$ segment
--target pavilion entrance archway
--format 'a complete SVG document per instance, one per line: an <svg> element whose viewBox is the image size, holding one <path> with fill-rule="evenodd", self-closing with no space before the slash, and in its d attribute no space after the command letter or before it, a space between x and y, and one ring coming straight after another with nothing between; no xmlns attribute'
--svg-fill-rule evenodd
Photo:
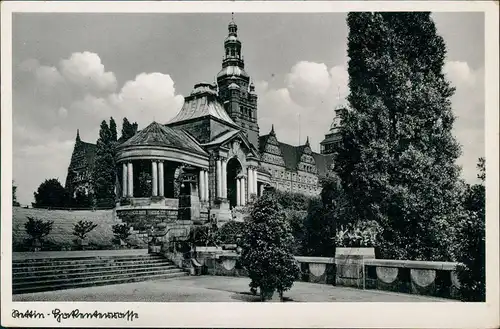
<svg viewBox="0 0 500 329"><path fill-rule="evenodd" d="M237 204L237 199L238 195L237 188L238 188L237 183L237 176L242 172L242 166L237 158L230 158L227 164L227 175L226 179L227 183L227 197L231 207L235 207Z"/></svg>

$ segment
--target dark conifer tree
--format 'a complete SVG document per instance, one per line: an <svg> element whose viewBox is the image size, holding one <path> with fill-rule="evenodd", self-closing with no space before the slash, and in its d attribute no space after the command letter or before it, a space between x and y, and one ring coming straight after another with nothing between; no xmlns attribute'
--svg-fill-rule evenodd
<svg viewBox="0 0 500 329"><path fill-rule="evenodd" d="M459 169L454 162L460 154L460 148L451 133L454 119L450 101L453 91L443 74L443 68L446 49L442 38L436 34L436 28L428 13L350 13L347 19L349 30L348 44L350 93L348 99L351 108L345 115L342 133L343 142L337 151L336 169L342 181L344 189L358 217L364 220L375 220L384 228L381 252L384 257L411 259L434 259L445 260L451 257L448 248L453 235L451 221L460 201L458 184Z"/></svg>
<svg viewBox="0 0 500 329"><path fill-rule="evenodd" d="M93 188L96 204L99 207L112 207L115 202L115 186L116 172L114 157L114 152L115 142L112 141L113 135L106 121L102 121L100 129L99 138L97 141L97 148L95 165L93 175Z"/></svg>
<svg viewBox="0 0 500 329"><path fill-rule="evenodd" d="M109 127L110 131L110 141L114 143L116 143L118 139L117 134L117 127L115 122L113 118L111 116L110 121Z"/></svg>
<svg viewBox="0 0 500 329"><path fill-rule="evenodd" d="M126 117L125 119L124 117L123 121L121 134L120 141L124 142L136 134L138 128L138 124L136 123L131 124Z"/></svg>

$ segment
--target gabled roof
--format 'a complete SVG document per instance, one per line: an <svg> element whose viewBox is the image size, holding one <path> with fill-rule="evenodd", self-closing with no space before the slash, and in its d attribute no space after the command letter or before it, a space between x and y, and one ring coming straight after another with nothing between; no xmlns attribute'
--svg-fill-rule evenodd
<svg viewBox="0 0 500 329"><path fill-rule="evenodd" d="M220 102L217 99L217 93L213 85L205 83L201 83L196 85L190 96L186 97L184 104L178 114L166 124L170 124L208 116L218 119L233 126L237 126L227 113Z"/></svg>
<svg viewBox="0 0 500 329"><path fill-rule="evenodd" d="M229 141L238 137L239 137L245 146L254 154L258 155L257 151L253 145L249 142L247 138L243 135L241 130L231 130L233 131L226 132L217 137L213 140L207 143L201 145L204 146L210 146L221 145L228 142Z"/></svg>
<svg viewBox="0 0 500 329"><path fill-rule="evenodd" d="M300 146L298 147L293 146L285 143L279 142L279 146L281 150L282 156L285 163L285 167L290 170L294 171L297 170L297 166L300 160Z"/></svg>
<svg viewBox="0 0 500 329"><path fill-rule="evenodd" d="M267 135L265 135L259 136L259 152L262 153L264 152L265 148L265 147L270 136L268 133Z"/></svg>
<svg viewBox="0 0 500 329"><path fill-rule="evenodd" d="M230 139L241 131L238 130L233 130L226 132L207 143L201 145L205 146L209 146L221 144Z"/></svg>
<svg viewBox="0 0 500 329"><path fill-rule="evenodd" d="M138 146L152 146L169 147L205 155L207 154L200 145L196 142L194 138L184 131L180 129L173 129L155 122L153 122L147 127L136 134L125 142L119 145L119 148Z"/></svg>

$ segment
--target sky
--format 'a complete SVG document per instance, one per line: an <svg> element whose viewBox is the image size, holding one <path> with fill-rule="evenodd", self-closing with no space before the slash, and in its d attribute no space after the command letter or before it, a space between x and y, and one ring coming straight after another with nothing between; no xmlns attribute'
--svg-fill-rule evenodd
<svg viewBox="0 0 500 329"><path fill-rule="evenodd" d="M120 131L123 117L138 122L140 130L153 121L165 123L176 114L196 82L213 82L221 67L224 40L231 15L227 13L215 14L172 14L164 13L130 14L14 13L13 18L13 177L17 190L18 201L22 204L31 204L34 190L47 178L57 178L64 184L78 128L83 141L95 143L101 121L114 117ZM319 146L333 119L335 106L343 102L348 93L346 13L297 14L273 13L265 14L235 13L246 69L255 83L258 96L258 121L261 134L268 134L273 123L279 141L295 145L305 142L308 136L314 151L319 151ZM444 38L447 48L445 72L456 90L452 103L456 118L454 134L462 146L462 155L457 162L463 167L462 176L469 183L476 182L476 160L485 154L484 131L484 15L480 13L432 13L438 32Z"/></svg>

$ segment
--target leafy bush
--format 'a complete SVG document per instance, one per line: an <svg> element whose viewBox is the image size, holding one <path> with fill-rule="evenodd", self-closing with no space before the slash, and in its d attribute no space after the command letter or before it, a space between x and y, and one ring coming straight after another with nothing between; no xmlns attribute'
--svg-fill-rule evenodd
<svg viewBox="0 0 500 329"><path fill-rule="evenodd" d="M307 211L302 210L298 210L284 209L285 216L290 226L291 230L294 240L293 251L294 255L304 255L304 246L306 234L305 220L307 216Z"/></svg>
<svg viewBox="0 0 500 329"><path fill-rule="evenodd" d="M217 235L217 226L212 224L203 225L195 226L191 227L190 232L189 242L197 246L218 246L219 243Z"/></svg>
<svg viewBox="0 0 500 329"><path fill-rule="evenodd" d="M131 234L130 226L126 224L116 224L112 226L112 228L114 236L114 242L117 244L121 244L122 240L124 243L128 239Z"/></svg>
<svg viewBox="0 0 500 329"><path fill-rule="evenodd" d="M335 236L336 224L334 211L326 209L320 199L315 199L310 202L307 215L305 219L304 226L303 253L310 256L315 256L332 257L335 253Z"/></svg>
<svg viewBox="0 0 500 329"><path fill-rule="evenodd" d="M276 190L274 193L276 193L276 197L277 201L281 206L281 207L285 209L296 210L307 210L310 202L313 199L317 199L317 197L313 197L298 193L288 192Z"/></svg>
<svg viewBox="0 0 500 329"><path fill-rule="evenodd" d="M244 232L245 224L244 222L231 221L226 223L221 227L218 230L216 234L217 238L216 239L219 243L224 244L236 244L242 236Z"/></svg>
<svg viewBox="0 0 500 329"><path fill-rule="evenodd" d="M252 209L249 221L245 228L244 234L242 240L242 248L241 263L247 270L251 281L250 285L252 292L260 287L260 292L261 302L271 298L275 290L279 292L281 301L283 298L283 292L291 288L294 282L299 276L300 270L294 258L292 250L294 241L291 231L281 206L277 200L277 196L274 190L268 188L258 200Z"/></svg>
<svg viewBox="0 0 500 329"><path fill-rule="evenodd" d="M354 224L349 224L338 229L335 237L336 245L342 247L374 247L378 246L380 234L381 234L382 230L381 226L375 221L358 221Z"/></svg>
<svg viewBox="0 0 500 329"><path fill-rule="evenodd" d="M43 242L43 240L52 230L53 225L54 221L45 221L31 217L27 217L28 221L24 225L26 232L30 237L31 244L38 243L40 244L40 249Z"/></svg>
<svg viewBox="0 0 500 329"><path fill-rule="evenodd" d="M74 224L73 235L84 241L87 236L87 234L91 232L93 230L99 225L97 224L92 223L94 222L80 220L78 223Z"/></svg>

